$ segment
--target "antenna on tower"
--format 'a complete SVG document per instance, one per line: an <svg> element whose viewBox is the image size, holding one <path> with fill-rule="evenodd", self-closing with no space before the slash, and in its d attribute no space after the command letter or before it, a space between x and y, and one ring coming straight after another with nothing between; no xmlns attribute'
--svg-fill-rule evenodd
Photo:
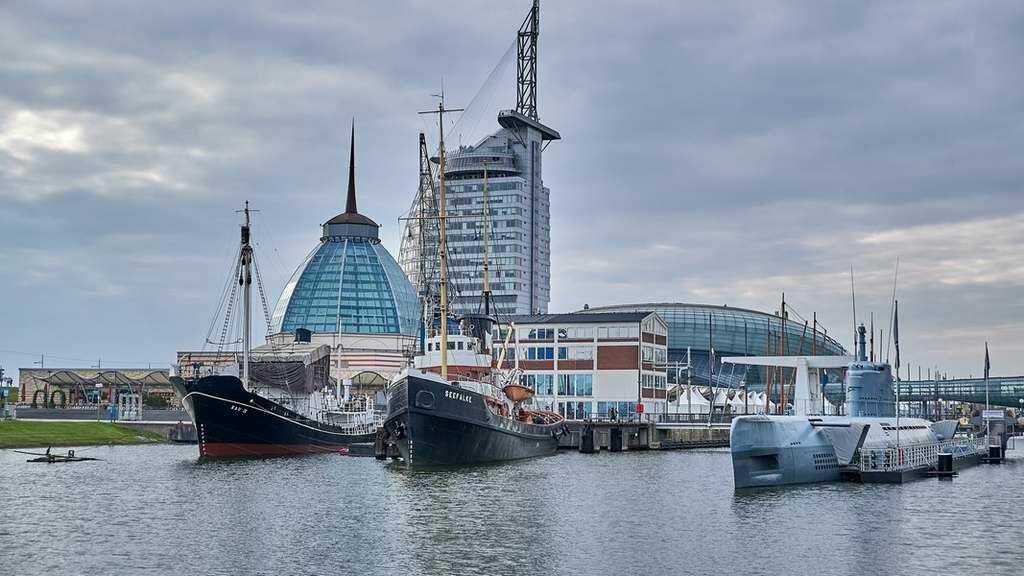
<svg viewBox="0 0 1024 576"><path fill-rule="evenodd" d="M537 64L539 29L539 0L534 0L532 7L518 32L517 41L517 94L516 111L534 120L538 120L537 105Z"/></svg>

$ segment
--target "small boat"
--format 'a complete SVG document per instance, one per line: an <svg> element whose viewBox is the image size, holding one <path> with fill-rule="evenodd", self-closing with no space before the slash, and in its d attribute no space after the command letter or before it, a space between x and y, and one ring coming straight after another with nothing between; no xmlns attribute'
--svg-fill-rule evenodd
<svg viewBox="0 0 1024 576"><path fill-rule="evenodd" d="M15 452L28 455L36 456L35 458L27 459L26 462L33 463L59 463L70 462L97 461L100 459L89 457L85 457L77 456L74 450L69 450L64 454L51 453L51 448L48 447L45 453L39 453L20 451Z"/></svg>

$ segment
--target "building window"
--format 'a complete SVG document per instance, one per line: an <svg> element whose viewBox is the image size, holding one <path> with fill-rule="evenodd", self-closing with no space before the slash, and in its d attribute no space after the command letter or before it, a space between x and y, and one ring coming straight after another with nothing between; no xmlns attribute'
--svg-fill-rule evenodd
<svg viewBox="0 0 1024 576"><path fill-rule="evenodd" d="M548 328L537 328L535 329L529 329L526 333L524 340L554 340L554 329Z"/></svg>
<svg viewBox="0 0 1024 576"><path fill-rule="evenodd" d="M529 360L554 360L554 347L526 347L525 349L526 355L522 358Z"/></svg>
<svg viewBox="0 0 1024 576"><path fill-rule="evenodd" d="M578 327L576 328L568 328L568 338L573 339L594 339L594 329L591 327Z"/></svg>
<svg viewBox="0 0 1024 576"><path fill-rule="evenodd" d="M593 378L592 374L559 374L559 395L568 396L593 396Z"/></svg>
<svg viewBox="0 0 1024 576"><path fill-rule="evenodd" d="M523 374L520 378L520 383L534 390L537 395L553 395L553 375L549 374Z"/></svg>
<svg viewBox="0 0 1024 576"><path fill-rule="evenodd" d="M558 402L558 412L568 420L581 420L590 418L593 406L592 402Z"/></svg>
<svg viewBox="0 0 1024 576"><path fill-rule="evenodd" d="M589 346L583 347L574 347L569 349L569 359L574 360L593 360L593 347Z"/></svg>

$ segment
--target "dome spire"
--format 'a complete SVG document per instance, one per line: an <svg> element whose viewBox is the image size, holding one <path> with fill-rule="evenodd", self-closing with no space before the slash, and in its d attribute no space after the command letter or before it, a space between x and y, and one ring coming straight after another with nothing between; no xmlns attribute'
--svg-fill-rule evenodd
<svg viewBox="0 0 1024 576"><path fill-rule="evenodd" d="M354 132L354 118L353 116L351 131L350 154L347 199L345 213L349 214L353 214L357 213L357 208L354 177L354 149L355 145Z"/></svg>
<svg viewBox="0 0 1024 576"><path fill-rule="evenodd" d="M355 142L354 121L353 117L351 133L348 185L345 211L331 219L322 226L323 233L321 239L325 241L332 238L336 239L349 238L363 238L375 243L379 243L379 225L369 218L358 213L355 188L355 173L354 169L355 157Z"/></svg>

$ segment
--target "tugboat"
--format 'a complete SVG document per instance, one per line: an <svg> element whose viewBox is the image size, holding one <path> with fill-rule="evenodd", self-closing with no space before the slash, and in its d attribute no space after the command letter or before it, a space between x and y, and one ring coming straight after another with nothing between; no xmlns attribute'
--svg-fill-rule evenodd
<svg viewBox="0 0 1024 576"><path fill-rule="evenodd" d="M559 436L565 432L564 418L557 413L528 408L534 391L517 383L517 373L504 374L495 368L491 345L494 320L491 315L488 263L486 164L484 168L483 245L483 314L463 317L459 335L449 336L445 192L444 105L442 100L437 111L440 126L438 208L440 271L439 334L425 340L421 355L414 360L414 366L401 372L389 388L387 417L380 431L375 450L378 458L399 457L408 467L463 465L505 461L550 455L557 451ZM503 366L505 347L495 366Z"/></svg>
<svg viewBox="0 0 1024 576"><path fill-rule="evenodd" d="M529 458L553 454L557 451L559 438L565 431L564 419L560 414L528 407L534 390L514 382L515 372L503 379L501 374L492 368L488 336L465 335L467 324L489 331L490 323L486 317L463 319L464 334L449 338L443 333L427 340L429 352L416 358L416 366L403 372L389 390L388 411L377 447L394 447L406 466L466 465ZM449 367L446 341L478 346L479 350L453 350L450 355L459 363ZM480 373L482 367L487 373L482 380L458 379L472 373ZM486 357L487 364L471 363L471 356Z"/></svg>
<svg viewBox="0 0 1024 576"><path fill-rule="evenodd" d="M347 385L343 394L340 383L331 390L329 372L330 346L310 344L309 330L297 329L295 342L284 346L272 345L268 353L254 355L251 349L251 295L254 255L250 240L250 212L246 202L241 230L241 244L233 275L242 293L242 350L240 362L240 377L232 375L211 375L188 381L176 376L170 379L197 429L200 458L259 457L324 452L348 453L353 446L362 446L369 453L379 421L375 416L373 397L352 398ZM224 326L231 326L229 303Z"/></svg>

